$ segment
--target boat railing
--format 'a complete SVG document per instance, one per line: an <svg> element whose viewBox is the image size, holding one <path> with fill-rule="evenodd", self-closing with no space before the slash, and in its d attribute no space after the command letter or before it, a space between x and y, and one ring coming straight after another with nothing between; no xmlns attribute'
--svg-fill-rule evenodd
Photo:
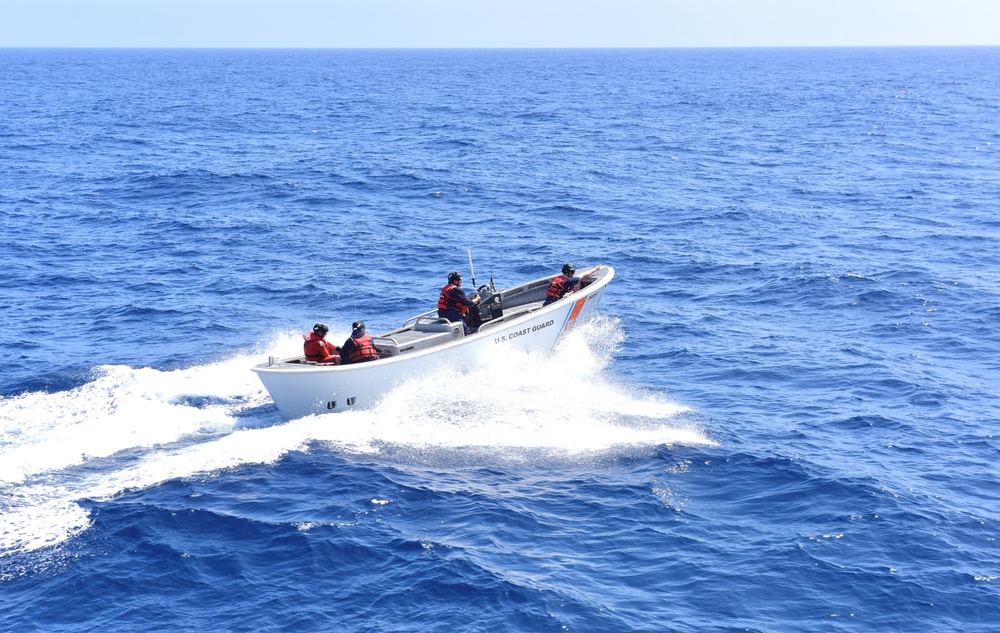
<svg viewBox="0 0 1000 633"><path fill-rule="evenodd" d="M435 309L430 311L417 315L406 320L399 329L402 330L408 328L412 324L414 324L421 319L437 314L437 310Z"/></svg>
<svg viewBox="0 0 1000 633"><path fill-rule="evenodd" d="M505 312L502 316L482 324L478 331L482 332L511 320L515 319L535 311L541 308L543 302L538 301L531 304L523 305L516 309L510 312Z"/></svg>
<svg viewBox="0 0 1000 633"><path fill-rule="evenodd" d="M547 290L554 276L548 276L525 283L513 288L503 290L487 298L489 300L499 297L500 316L483 321L479 327L478 332L490 329L535 311L543 307ZM393 345L394 337L400 334L415 330L424 333L447 332L457 324L437 316L436 309L406 319L400 328L375 338L377 347L382 347L377 343L384 342L388 355L401 352L410 351L414 347ZM607 276L607 268L601 268L589 274L581 285L581 289L589 286ZM433 344L441 344L439 338ZM461 334L453 338L461 338Z"/></svg>

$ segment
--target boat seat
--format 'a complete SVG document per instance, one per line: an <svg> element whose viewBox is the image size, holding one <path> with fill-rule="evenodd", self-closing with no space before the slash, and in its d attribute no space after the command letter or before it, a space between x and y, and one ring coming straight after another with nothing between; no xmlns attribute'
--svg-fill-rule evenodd
<svg viewBox="0 0 1000 633"><path fill-rule="evenodd" d="M427 348L446 343L464 336L464 330L461 323L453 323L443 318L426 321L418 321L413 328L384 335L373 337L373 342L382 357L391 357L408 352Z"/></svg>
<svg viewBox="0 0 1000 633"><path fill-rule="evenodd" d="M388 358L400 355L399 354L399 347L397 343L393 338L385 336L373 336L372 339L373 344L381 358Z"/></svg>
<svg viewBox="0 0 1000 633"><path fill-rule="evenodd" d="M432 320L418 320L414 327L415 330L421 332L451 332L454 327L460 327L460 324L457 326L447 319L439 317Z"/></svg>

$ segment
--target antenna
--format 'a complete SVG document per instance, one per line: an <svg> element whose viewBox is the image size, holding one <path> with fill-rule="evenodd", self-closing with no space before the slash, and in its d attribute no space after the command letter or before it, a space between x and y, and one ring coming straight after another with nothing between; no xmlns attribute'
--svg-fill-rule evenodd
<svg viewBox="0 0 1000 633"><path fill-rule="evenodd" d="M468 249L468 254L470 270L472 282L472 286L475 290L476 286L475 276L471 251L471 248Z"/></svg>

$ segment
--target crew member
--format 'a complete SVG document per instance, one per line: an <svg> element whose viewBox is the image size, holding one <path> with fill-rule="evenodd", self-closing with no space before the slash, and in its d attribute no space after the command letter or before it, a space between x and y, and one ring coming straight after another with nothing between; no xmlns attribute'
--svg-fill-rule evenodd
<svg viewBox="0 0 1000 633"><path fill-rule="evenodd" d="M329 330L328 325L321 323L316 323L311 333L303 334L304 342L304 352L306 360L323 364L332 364L337 365L341 364L340 349L326 341L325 337Z"/></svg>
<svg viewBox="0 0 1000 633"><path fill-rule="evenodd" d="M448 276L448 284L442 288L438 303L438 316L453 322L462 322L465 335L470 335L470 330L465 318L468 313L469 308L479 303L480 299L478 295L473 299L469 299L461 288L462 284L462 275L458 272L451 272Z"/></svg>
<svg viewBox="0 0 1000 633"><path fill-rule="evenodd" d="M362 321L355 321L352 325L353 330L350 338L345 341L340 351L344 364L350 364L371 361L379 359L379 355L373 343L371 336L366 333L365 323Z"/></svg>
<svg viewBox="0 0 1000 633"><path fill-rule="evenodd" d="M546 294L546 298L543 305L547 305L560 299L567 294L575 292L581 282L590 278L602 266L596 266L584 275L580 276L575 276L576 270L574 265L569 263L562 266L562 275L556 275L551 282Z"/></svg>

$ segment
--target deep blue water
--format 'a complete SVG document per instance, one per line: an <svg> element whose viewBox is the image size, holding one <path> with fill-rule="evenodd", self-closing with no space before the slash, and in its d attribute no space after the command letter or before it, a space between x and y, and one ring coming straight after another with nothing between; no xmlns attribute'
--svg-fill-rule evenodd
<svg viewBox="0 0 1000 633"><path fill-rule="evenodd" d="M1000 98L1000 49L417 51L0 50L0 631L990 631L1000 617ZM566 261L616 267L600 316L548 357L508 354L473 372L417 376L374 410L284 422L248 367L272 355L295 351L312 322L326 320L339 338L358 317L378 331L431 308L449 270L467 271L471 248L478 281L507 285L554 272Z"/></svg>

